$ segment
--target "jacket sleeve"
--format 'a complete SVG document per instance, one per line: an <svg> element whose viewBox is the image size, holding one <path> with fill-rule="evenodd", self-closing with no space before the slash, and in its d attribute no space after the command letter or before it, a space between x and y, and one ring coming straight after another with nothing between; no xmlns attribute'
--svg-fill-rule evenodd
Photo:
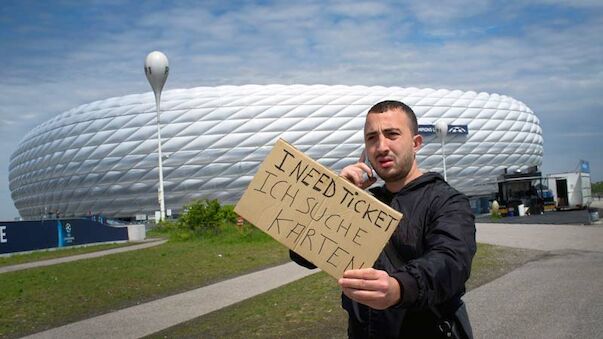
<svg viewBox="0 0 603 339"><path fill-rule="evenodd" d="M464 285L470 274L472 260L476 250L474 217L467 198L453 189L449 188L433 199L424 230L423 247L422 255L409 261L399 270L391 275L399 282L403 294L399 305L403 307L424 308L440 304L449 300L456 295L460 296L464 291Z"/></svg>
<svg viewBox="0 0 603 339"><path fill-rule="evenodd" d="M314 264L307 260L306 259L295 252L289 249L289 253L290 259L297 263L299 265L305 267L309 269L313 269L317 268Z"/></svg>

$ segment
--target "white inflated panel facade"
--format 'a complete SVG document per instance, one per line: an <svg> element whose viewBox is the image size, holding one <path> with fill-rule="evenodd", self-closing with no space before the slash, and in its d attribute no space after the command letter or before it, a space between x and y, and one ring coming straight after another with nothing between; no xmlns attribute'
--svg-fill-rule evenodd
<svg viewBox="0 0 603 339"><path fill-rule="evenodd" d="M448 182L470 196L496 191L494 180L504 169L515 170L541 164L543 153L542 131L537 117L525 104L512 98L496 94L443 90L391 87L304 85L244 85L171 90L163 92L161 107L161 126L166 208L177 210L193 199L216 198L225 203L236 203L277 138L283 138L313 158L337 171L358 159L363 147L363 128L366 112L373 104L386 99L401 100L413 108L421 124L433 124L440 120L450 124L468 125L468 134L449 137L445 146ZM9 182L13 200L22 217L32 219L57 210L66 216L80 216L90 213L116 217L129 217L142 213L150 214L157 209L158 169L155 103L152 92L107 99L76 107L38 126L25 136L10 160ZM418 155L420 167L425 170L442 172L441 144L434 136L425 136L425 143Z"/></svg>

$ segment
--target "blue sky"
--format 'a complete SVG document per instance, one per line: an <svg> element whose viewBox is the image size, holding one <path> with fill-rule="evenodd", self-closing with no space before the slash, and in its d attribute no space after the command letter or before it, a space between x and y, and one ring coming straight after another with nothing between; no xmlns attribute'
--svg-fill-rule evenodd
<svg viewBox="0 0 603 339"><path fill-rule="evenodd" d="M110 97L150 91L143 69L144 58L152 50L162 50L170 59L170 75L165 89L203 86L280 83L370 85L441 88L481 91L511 96L527 104L539 117L544 131L544 150L543 169L545 173L575 170L580 159L589 160L594 182L603 180L603 36L603 1L558 1L554 0L498 1L477 0L396 2L392 1L176 1L24 1L2 0L0 4L0 49L2 56L0 75L0 190L0 221L17 217L8 186L9 157L27 131L50 118L78 105Z"/></svg>

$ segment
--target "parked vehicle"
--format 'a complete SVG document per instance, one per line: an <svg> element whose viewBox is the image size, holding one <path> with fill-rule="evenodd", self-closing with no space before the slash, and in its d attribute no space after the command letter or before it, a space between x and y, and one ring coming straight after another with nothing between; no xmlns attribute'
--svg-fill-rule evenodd
<svg viewBox="0 0 603 339"><path fill-rule="evenodd" d="M548 177L548 185L555 198L557 209L573 209L577 208L581 209L588 208L592 201L592 193L590 173L578 172L570 172L566 173L550 174Z"/></svg>

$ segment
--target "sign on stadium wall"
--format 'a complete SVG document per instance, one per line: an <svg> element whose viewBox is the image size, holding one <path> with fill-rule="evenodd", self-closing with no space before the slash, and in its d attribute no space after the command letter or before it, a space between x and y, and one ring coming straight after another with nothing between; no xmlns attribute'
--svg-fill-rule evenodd
<svg viewBox="0 0 603 339"><path fill-rule="evenodd" d="M448 125L448 135L467 135L468 133L468 125ZM436 134L436 129L435 125L431 124L419 124L418 126L419 134L424 135L431 135Z"/></svg>

